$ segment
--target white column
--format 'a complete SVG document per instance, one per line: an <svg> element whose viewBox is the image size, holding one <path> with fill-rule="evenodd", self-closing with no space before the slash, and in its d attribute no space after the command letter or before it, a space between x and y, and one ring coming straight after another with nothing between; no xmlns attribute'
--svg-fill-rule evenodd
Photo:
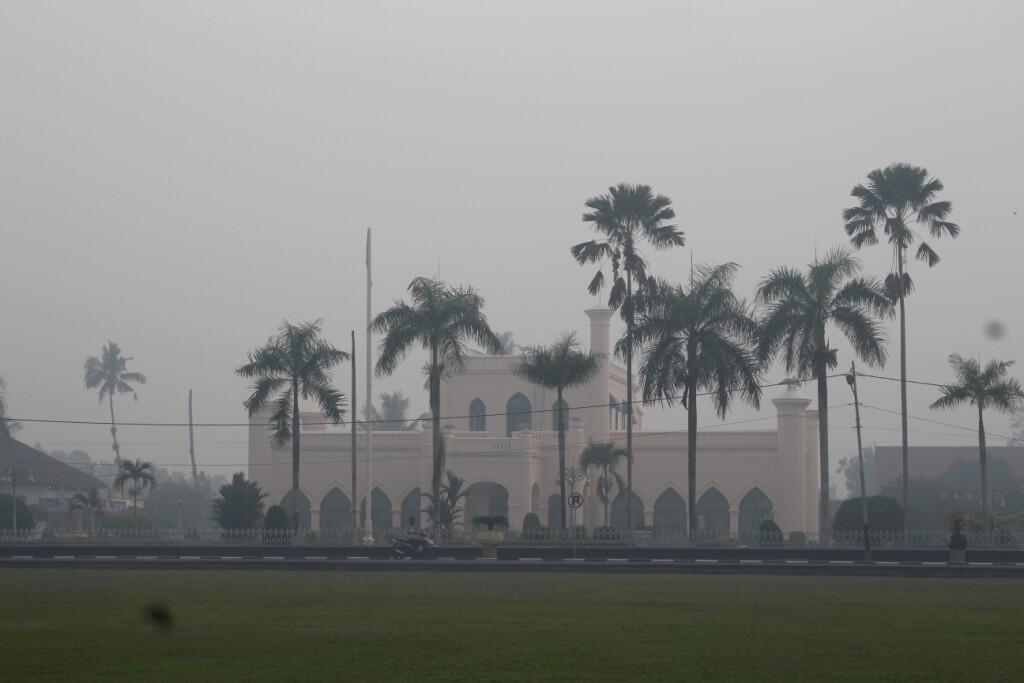
<svg viewBox="0 0 1024 683"><path fill-rule="evenodd" d="M806 408L811 402L796 385L790 385L781 396L772 401L777 411L777 448L776 457L777 487L771 496L776 519L783 531L811 531L807 527L806 449L805 428Z"/></svg>
<svg viewBox="0 0 1024 683"><path fill-rule="evenodd" d="M610 336L610 320L613 313L611 309L602 306L586 310L586 313L590 319L590 350L599 360L599 368L597 374L587 387L587 405L597 406L580 411L579 416L583 421L587 437L594 442L608 441L609 429L609 413L608 406L611 351Z"/></svg>

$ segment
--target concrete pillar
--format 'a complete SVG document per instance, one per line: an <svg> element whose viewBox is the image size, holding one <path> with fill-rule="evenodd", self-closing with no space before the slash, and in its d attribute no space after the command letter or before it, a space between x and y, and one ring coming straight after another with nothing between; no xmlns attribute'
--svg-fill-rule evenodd
<svg viewBox="0 0 1024 683"><path fill-rule="evenodd" d="M798 531L810 531L807 526L807 513L808 509L806 459L806 410L811 401L796 384L787 387L783 393L772 401L777 411L777 450L776 457L777 487L772 499L777 521L784 532Z"/></svg>
<svg viewBox="0 0 1024 683"><path fill-rule="evenodd" d="M609 428L609 411L607 407L609 394L611 349L610 322L613 312L610 308L602 306L586 310L586 313L590 319L590 350L599 360L599 367L597 375L587 386L587 405L599 406L584 410L580 416L590 439L596 442L608 440Z"/></svg>

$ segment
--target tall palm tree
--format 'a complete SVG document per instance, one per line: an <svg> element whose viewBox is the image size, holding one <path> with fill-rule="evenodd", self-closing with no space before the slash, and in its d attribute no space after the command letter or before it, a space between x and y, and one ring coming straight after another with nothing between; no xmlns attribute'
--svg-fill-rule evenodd
<svg viewBox="0 0 1024 683"><path fill-rule="evenodd" d="M84 512L86 516L88 528L91 532L94 528L94 524L95 516L103 513L104 504L98 493L97 488L92 488L88 494L80 492L75 493L70 500L70 509Z"/></svg>
<svg viewBox="0 0 1024 683"><path fill-rule="evenodd" d="M333 424L341 424L345 409L345 396L331 385L333 367L349 359L349 354L334 347L321 337L321 320L294 325L283 320L276 335L270 338L265 345L249 353L247 363L236 370L238 375L252 380L252 394L244 403L250 417L254 415L270 401L274 405L269 420L271 437L275 443L282 444L291 439L292 448L292 522L299 525L298 511L300 480L300 429L299 398L313 400L326 418Z"/></svg>
<svg viewBox="0 0 1024 683"><path fill-rule="evenodd" d="M133 506L133 521L136 532L138 530L137 505L137 496L147 488L151 489L156 488L157 484L152 464L136 459L134 462L130 460L121 460L118 464L118 473L113 482L114 486L120 489L124 493L125 484L130 481L132 484L129 491L132 496Z"/></svg>
<svg viewBox="0 0 1024 683"><path fill-rule="evenodd" d="M777 268L761 281L757 295L759 302L766 306L758 341L759 357L766 363L781 351L786 371L816 378L819 419L820 498L819 503L819 532L824 537L829 528L829 452L828 371L838 365L837 350L829 346L828 329L834 327L849 340L855 354L870 365L881 366L886 362L885 336L878 318L891 316L892 302L879 280L860 276L861 263L843 248L836 248L828 253L823 260L812 263L804 274L792 267Z"/></svg>
<svg viewBox="0 0 1024 683"><path fill-rule="evenodd" d="M858 205L844 210L845 230L856 249L879 243L878 231L882 231L893 251L896 271L886 277L886 287L890 297L898 301L900 332L900 371L902 458L902 503L904 507L904 534L910 535L908 443L906 326L905 298L913 290L913 282L906 270L906 253L917 241L916 259L933 267L940 261L937 253L916 234L915 227L925 226L932 237L939 238L945 235L955 239L960 231L959 226L947 220L952 209L951 202L937 200L938 193L945 188L939 179L930 177L926 169L903 163L897 163L868 173L868 184L857 184L850 193L858 200Z"/></svg>
<svg viewBox="0 0 1024 683"><path fill-rule="evenodd" d="M20 429L20 423L12 421L7 418L7 407L5 399L6 383L2 377L0 377L0 438L10 438L12 434Z"/></svg>
<svg viewBox="0 0 1024 683"><path fill-rule="evenodd" d="M432 493L436 501L440 499L445 456L441 443L440 414L440 387L443 376L462 367L467 350L466 343L471 340L489 352L497 354L502 343L489 326L483 310L484 300L472 287L451 287L440 281L419 276L408 286L411 302L397 301L392 307L376 316L371 327L383 335L376 367L377 376L391 375L412 348L419 346L429 354L426 369L432 424L432 452L433 456Z"/></svg>
<svg viewBox="0 0 1024 683"><path fill-rule="evenodd" d="M585 471L598 471L598 478L596 482L596 493L604 508L604 527L609 526L609 505L613 488L617 487L620 491L624 489L624 483L621 476L617 473L616 468L621 460L629 460L629 455L626 450L618 447L612 442L591 442L584 449L580 457L580 467ZM631 505L631 491L627 495L627 510Z"/></svg>
<svg viewBox="0 0 1024 683"><path fill-rule="evenodd" d="M1018 380L1007 375L1013 361L992 360L982 368L980 360L964 357L953 353L948 360L956 377L956 383L941 388L942 397L931 404L931 409L950 409L966 404L976 406L978 413L978 430L982 504L982 513L987 525L991 519L987 470L986 437L984 423L984 411L989 408L1011 414L1024 398L1024 388Z"/></svg>
<svg viewBox="0 0 1024 683"><path fill-rule="evenodd" d="M127 363L134 358L123 356L118 345L109 341L103 348L100 357L89 357L84 364L84 380L86 389L99 389L99 400L108 399L110 408L112 447L115 454L115 462L120 462L120 447L118 441L113 398L115 394L130 394L137 401L137 394L131 383L145 384L146 378L142 373L127 371Z"/></svg>
<svg viewBox="0 0 1024 683"><path fill-rule="evenodd" d="M587 209L581 219L590 224L602 239L578 243L570 249L571 253L580 265L595 263L603 264L588 285L588 291L595 296L607 285L603 267L605 260L612 266L608 304L612 309L620 309L626 325L626 342L624 349L626 368L626 451L632 455L633 407L633 336L635 314L634 295L647 290L654 284L640 249L644 242L658 250L685 245L684 234L669 222L676 217L668 196L654 193L650 185L621 183L610 188L608 193L589 198L585 203ZM627 460L627 490L632 491L632 457ZM627 513L627 521L632 525L631 508Z"/></svg>
<svg viewBox="0 0 1024 683"><path fill-rule="evenodd" d="M513 367L513 373L548 389L554 389L556 393L555 409L553 414L558 435L561 526L566 529L567 510L566 505L565 454L566 449L565 436L568 411L563 409L563 394L565 389L584 384L594 377L599 367L599 361L592 353L580 351L574 334L568 333L549 347L537 346L525 348L522 356Z"/></svg>
<svg viewBox="0 0 1024 683"><path fill-rule="evenodd" d="M660 284L653 293L646 295L643 309L635 331L635 343L646 351L639 373L643 400L648 401L661 400L672 406L678 396L687 411L688 522L692 530L696 520L696 475L698 396L701 391L710 391L717 414L724 418L736 395L758 408L761 394L759 383L761 367L752 348L758 325L745 304L732 292L732 282L738 267L734 262L715 266L700 265L695 270L688 285Z"/></svg>

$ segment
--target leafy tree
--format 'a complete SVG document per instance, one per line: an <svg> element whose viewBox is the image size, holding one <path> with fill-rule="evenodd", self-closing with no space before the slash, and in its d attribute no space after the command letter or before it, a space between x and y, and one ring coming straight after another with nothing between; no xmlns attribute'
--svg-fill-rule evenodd
<svg viewBox="0 0 1024 683"><path fill-rule="evenodd" d="M435 501L441 500L442 477L445 467L440 421L440 388L442 377L463 367L467 341L473 341L488 351L496 353L500 348L500 340L491 329L483 312L484 300L471 287L451 287L437 280L421 277L413 280L408 287L411 303L397 300L392 307L376 316L372 324L373 331L384 334L375 370L378 376L391 375L412 348L419 346L429 353L426 369L432 421L432 447L433 463L431 495Z"/></svg>
<svg viewBox="0 0 1024 683"><path fill-rule="evenodd" d="M945 187L939 179L930 177L926 169L905 163L895 163L883 169L874 170L868 174L868 184L857 184L850 193L859 204L844 211L845 230L855 248L878 244L880 230L892 249L897 272L888 274L885 284L890 297L898 301L900 332L900 379L901 405L903 508L909 513L909 494L906 325L905 298L913 290L913 282L906 270L906 254L915 242L919 242L915 258L934 268L940 258L929 244L920 239L915 229L925 225L932 237L939 238L945 235L955 239L960 231L959 226L947 220L952 210L952 203L936 198ZM910 514L905 516L905 534L909 534Z"/></svg>
<svg viewBox="0 0 1024 683"><path fill-rule="evenodd" d="M639 374L643 399L647 401L662 400L672 406L681 392L681 401L687 412L688 522L692 530L696 522L696 477L698 396L701 391L710 391L717 414L724 418L737 395L755 407L759 405L761 390L759 386L760 366L751 347L758 328L745 303L732 292L732 281L739 267L734 263L715 266L698 266L689 285L672 286L664 282L645 297L643 309L634 333L636 344L646 352Z"/></svg>
<svg viewBox="0 0 1024 683"><path fill-rule="evenodd" d="M70 509L83 512L86 518L89 531L95 529L95 517L103 515L105 505L103 500L100 497L96 488L91 488L88 494L80 492L75 493L70 499Z"/></svg>
<svg viewBox="0 0 1024 683"><path fill-rule="evenodd" d="M648 273L647 263L640 250L645 242L658 250L684 245L684 234L669 222L676 217L668 196L654 193L650 186L621 183L609 189L608 193L589 198L585 203L587 208L581 220L590 224L602 239L575 244L570 251L580 265L596 263L602 264L588 286L590 294L597 295L606 285L603 265L607 260L612 268L608 304L613 309L619 309L626 324L626 343L622 346L626 364L626 449L628 453L626 487L632 496L633 335L635 314L634 295L650 289L656 283ZM627 524L632 527L631 506L627 506Z"/></svg>
<svg viewBox="0 0 1024 683"><path fill-rule="evenodd" d="M987 520L991 513L987 469L986 437L984 423L984 411L989 408L1010 414L1024 398L1024 388L1017 379L1007 376L1013 361L992 360L983 368L979 360L964 357L953 353L948 359L956 377L956 383L941 387L942 397L932 403L931 409L951 409L966 404L976 406L978 413L978 429L982 516Z"/></svg>
<svg viewBox="0 0 1024 683"><path fill-rule="evenodd" d="M409 428L409 422L407 418L407 409L411 400L400 391L380 393L380 404L381 408L379 412L370 404L363 408L365 419L374 421L374 429L381 431L402 431ZM365 430L365 425L359 425L358 429ZM368 413L368 409L373 412Z"/></svg>
<svg viewBox="0 0 1024 683"><path fill-rule="evenodd" d="M263 514L264 505L263 500L268 496L255 481L247 481L242 472L238 472L233 475L231 482L220 487L218 496L213 502L213 518L222 529L230 530L237 529L251 529L257 527Z"/></svg>
<svg viewBox="0 0 1024 683"><path fill-rule="evenodd" d="M300 463L301 439L299 405L300 398L314 401L323 415L333 424L341 424L345 409L345 396L331 386L332 368L349 358L349 354L334 347L321 337L321 320L296 325L283 321L276 336L271 337L264 346L249 353L247 363L236 370L237 374L251 380L253 392L244 404L251 417L271 402L273 407L269 420L271 437L276 444L283 444L290 439L292 446L292 487L297 494L300 486ZM292 519L298 520L298 494L293 499Z"/></svg>
<svg viewBox="0 0 1024 683"><path fill-rule="evenodd" d="M860 495L860 468L858 456L854 455L839 459L836 473L842 475L848 497L855 497ZM863 457L865 468L865 487L867 495L874 495L876 491L876 485L874 479L874 448L869 446L863 448Z"/></svg>
<svg viewBox="0 0 1024 683"><path fill-rule="evenodd" d="M620 461L624 460L628 461L630 456L626 450L618 447L612 442L591 442L584 449L580 457L580 467L585 471L596 471L598 475L596 486L596 492L604 507L604 526L609 527L609 506L613 489L617 487L621 492L625 487L625 483L616 470Z"/></svg>
<svg viewBox="0 0 1024 683"><path fill-rule="evenodd" d="M133 518L136 523L136 530L138 519L138 494L142 492L147 488L154 489L157 485L152 464L137 459L133 462L129 460L121 460L118 465L119 471L113 482L113 486L119 488L123 495L126 483L131 482L130 492L133 503Z"/></svg>
<svg viewBox="0 0 1024 683"><path fill-rule="evenodd" d="M879 319L892 313L891 303L878 279L860 277L860 262L843 249L833 249L825 258L810 265L805 274L791 267L778 268L760 282L758 300L767 307L759 335L758 349L761 359L766 362L780 352L787 371L816 378L819 415L820 498L819 503L819 529L826 534L829 527L829 440L828 373L838 365L837 350L831 347L827 335L830 327L837 329L850 343L855 354L870 365L884 365L886 359L885 338Z"/></svg>
<svg viewBox="0 0 1024 683"><path fill-rule="evenodd" d="M0 438L10 438L12 434L18 431L21 427L20 423L7 419L7 406L5 396L7 386L4 379L0 376Z"/></svg>
<svg viewBox="0 0 1024 683"><path fill-rule="evenodd" d="M158 486L149 493L144 502L144 510L151 518L158 529L175 529L202 528L207 526L212 514L211 485L209 479L201 473L196 483L176 472L169 476L161 476L161 470L156 467Z"/></svg>
<svg viewBox="0 0 1024 683"><path fill-rule="evenodd" d="M458 525L462 510L459 504L462 499L466 498L468 494L463 488L466 481L456 475L449 469L446 473L447 482L442 485L438 497L431 494L422 494L427 500L427 506L424 510L432 522L433 526L443 532L450 532Z"/></svg>
<svg viewBox="0 0 1024 683"><path fill-rule="evenodd" d="M122 355L120 347L115 342L109 342L103 347L100 357L89 357L84 364L84 380L86 389L97 389L100 402L107 398L110 410L112 446L115 456L115 462L120 462L120 447L118 441L113 398L115 394L130 394L137 402L137 394L132 384L145 384L147 378L141 373L127 371L127 363L134 359Z"/></svg>
<svg viewBox="0 0 1024 683"><path fill-rule="evenodd" d="M288 529L290 525L287 513L280 505L274 505L268 509L264 519L264 529L272 531L282 531Z"/></svg>
<svg viewBox="0 0 1024 683"><path fill-rule="evenodd" d="M868 510L868 524L871 531L895 532L903 529L903 511L896 499L889 496L877 495L866 498ZM833 530L839 532L863 532L863 521L860 497L848 499L842 502L833 520Z"/></svg>
<svg viewBox="0 0 1024 683"><path fill-rule="evenodd" d="M591 380L597 372L599 365L598 359L592 353L580 351L574 334L570 333L563 336L560 340L548 347L535 346L526 348L521 358L512 368L515 374L543 387L556 390L556 408L553 414L558 436L560 502L562 529L566 528L567 511L566 506L565 456L566 450L565 434L568 410L562 410L564 389L584 384Z"/></svg>
<svg viewBox="0 0 1024 683"><path fill-rule="evenodd" d="M493 355L513 355L517 348L514 339L514 334L510 331L505 331L497 334L497 336L500 341L501 347L499 352Z"/></svg>

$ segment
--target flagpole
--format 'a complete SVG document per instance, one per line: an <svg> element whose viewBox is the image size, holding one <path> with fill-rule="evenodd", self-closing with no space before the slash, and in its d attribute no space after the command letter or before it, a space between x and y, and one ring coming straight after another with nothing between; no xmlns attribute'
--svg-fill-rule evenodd
<svg viewBox="0 0 1024 683"><path fill-rule="evenodd" d="M366 508L365 527L363 541L364 545L374 545L374 538L372 524L372 492L373 422L372 397L372 332L371 327L372 309L371 230L367 227L366 248L367 309L366 340L366 388L364 401L366 406Z"/></svg>

